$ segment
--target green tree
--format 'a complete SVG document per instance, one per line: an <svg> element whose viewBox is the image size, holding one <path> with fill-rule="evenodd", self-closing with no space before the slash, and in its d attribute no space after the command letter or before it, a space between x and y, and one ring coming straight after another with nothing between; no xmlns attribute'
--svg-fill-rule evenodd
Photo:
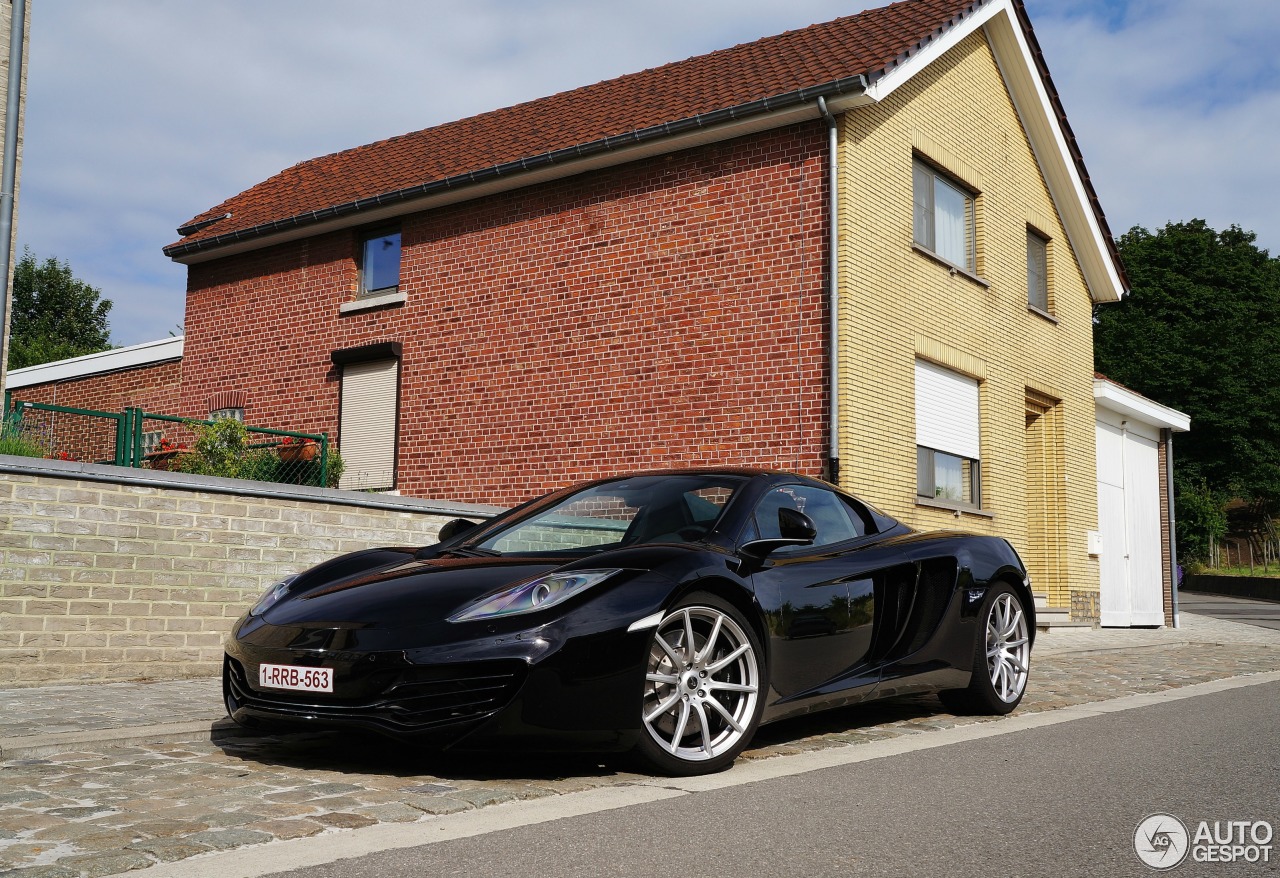
<svg viewBox="0 0 1280 878"><path fill-rule="evenodd" d="M109 336L108 315L114 303L102 298L101 291L74 277L69 264L50 257L41 264L27 248L15 267L11 316L8 367L14 369L108 350L112 347Z"/></svg>
<svg viewBox="0 0 1280 878"><path fill-rule="evenodd" d="M1200 220L1169 224L1154 232L1136 226L1117 240L1133 289L1122 302L1097 307L1095 331L1095 365L1099 372L1155 400L1190 414L1192 431L1175 442L1175 478L1180 499L1185 496L1197 510L1194 519L1217 522L1213 504L1235 496L1280 509L1280 262L1255 245L1256 235L1234 225L1219 233ZM1198 546L1198 538L1180 528L1179 545Z"/></svg>

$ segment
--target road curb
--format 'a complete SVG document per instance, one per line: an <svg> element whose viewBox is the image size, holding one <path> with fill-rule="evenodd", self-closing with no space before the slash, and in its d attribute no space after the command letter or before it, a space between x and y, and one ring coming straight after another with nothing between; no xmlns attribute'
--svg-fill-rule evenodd
<svg viewBox="0 0 1280 878"><path fill-rule="evenodd" d="M99 729L18 737L0 738L0 761L38 757L64 752L78 745L105 746L184 741L196 736L208 736L237 728L230 719L224 719L179 723L168 723L118 728Z"/></svg>

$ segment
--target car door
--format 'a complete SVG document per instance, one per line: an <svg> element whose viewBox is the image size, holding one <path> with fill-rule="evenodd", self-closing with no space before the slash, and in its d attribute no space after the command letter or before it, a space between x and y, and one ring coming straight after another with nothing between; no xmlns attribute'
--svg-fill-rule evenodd
<svg viewBox="0 0 1280 878"><path fill-rule="evenodd" d="M778 510L785 508L796 509L811 518L817 532L813 545L781 548L768 555L751 577L770 632L770 702L783 703L844 689L853 701L862 686L868 694L878 680L878 671L868 665L874 630L874 583L870 570L860 569L857 545L870 542L871 519L835 492L805 483L772 488L758 503L744 541L779 537Z"/></svg>

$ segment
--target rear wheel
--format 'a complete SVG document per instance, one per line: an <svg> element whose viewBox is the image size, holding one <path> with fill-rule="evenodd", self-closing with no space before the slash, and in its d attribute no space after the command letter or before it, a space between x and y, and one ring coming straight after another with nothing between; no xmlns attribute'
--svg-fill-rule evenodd
<svg viewBox="0 0 1280 878"><path fill-rule="evenodd" d="M738 609L713 594L695 593L677 603L654 629L650 642L640 709L643 729L635 752L649 768L668 775L708 774L728 767L752 737L758 725L764 702L763 654L757 635Z"/></svg>
<svg viewBox="0 0 1280 878"><path fill-rule="evenodd" d="M1003 583L992 587L988 592L979 617L980 625L976 638L972 678L968 689L942 691L939 696L945 705L955 713L1006 715L1017 707L1025 693L1030 667L1030 634L1023 600L1011 587Z"/></svg>

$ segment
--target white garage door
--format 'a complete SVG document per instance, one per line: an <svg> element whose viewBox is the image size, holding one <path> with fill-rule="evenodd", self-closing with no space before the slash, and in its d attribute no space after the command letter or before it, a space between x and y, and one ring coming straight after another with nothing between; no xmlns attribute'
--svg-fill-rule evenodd
<svg viewBox="0 0 1280 878"><path fill-rule="evenodd" d="M1105 626L1158 626L1164 623L1159 491L1160 473L1157 440L1141 433L1142 429L1105 422L1100 418L1097 424L1097 455L1099 526L1102 537L1102 551L1100 557L1101 593L1101 624Z"/></svg>

